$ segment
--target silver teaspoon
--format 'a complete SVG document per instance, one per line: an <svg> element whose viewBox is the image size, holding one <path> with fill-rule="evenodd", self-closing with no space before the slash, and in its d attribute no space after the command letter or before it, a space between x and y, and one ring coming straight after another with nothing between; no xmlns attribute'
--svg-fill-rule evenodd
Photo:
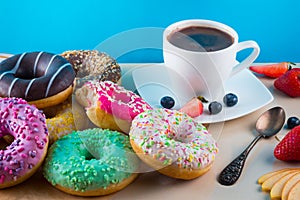
<svg viewBox="0 0 300 200"><path fill-rule="evenodd" d="M227 165L219 175L218 180L219 183L223 185L228 185L226 186L232 185L237 181L241 174L247 157L249 153L256 143L263 137L263 138L267 138L273 136L278 133L281 129L285 122L285 113L282 107L273 107L262 114L258 119L256 123L256 130L259 134L255 138L243 152L229 164Z"/></svg>

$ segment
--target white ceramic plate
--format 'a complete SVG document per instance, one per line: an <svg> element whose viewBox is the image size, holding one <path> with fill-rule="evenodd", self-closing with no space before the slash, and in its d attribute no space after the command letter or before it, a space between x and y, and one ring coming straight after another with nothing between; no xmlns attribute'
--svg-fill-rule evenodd
<svg viewBox="0 0 300 200"><path fill-rule="evenodd" d="M208 114L208 103L204 104L204 111L202 115L196 118L198 120L202 123L210 123L221 122L241 117L255 111L273 101L273 97L269 90L264 86L262 82L255 77L250 71L246 69L232 77L226 82L224 88L226 93L232 92L236 94L239 100L237 105L230 107L223 106L222 112L215 115ZM168 83L169 77L164 75L165 71L161 64L153 64L147 66L135 68L132 72L132 77L138 92L152 107L161 107L159 102L162 96L172 96L175 100L180 102L174 107L177 110L181 101L185 101L184 95L191 95L186 91L181 91L183 94L176 94L173 87ZM182 86L187 88L190 86L185 83L186 82L181 80ZM156 70L156 73L148 73L152 70Z"/></svg>
<svg viewBox="0 0 300 200"><path fill-rule="evenodd" d="M232 77L227 81L225 85L225 89L226 93L231 92L237 94L239 100L237 105L230 107L223 106L223 110L220 114L214 115L210 115L207 111L207 104L206 107L206 111L198 118L201 122L206 123L218 122L230 120L241 117L257 110L268 104L273 101L273 97L271 93L263 84L253 73L246 69Z"/></svg>

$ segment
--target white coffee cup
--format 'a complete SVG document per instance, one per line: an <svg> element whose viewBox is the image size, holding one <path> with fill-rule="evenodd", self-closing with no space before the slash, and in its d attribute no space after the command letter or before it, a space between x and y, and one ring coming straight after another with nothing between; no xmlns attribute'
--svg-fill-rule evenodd
<svg viewBox="0 0 300 200"><path fill-rule="evenodd" d="M177 22L169 26L164 30L163 37L163 54L165 65L183 76L190 84L194 91L195 95L200 95L205 97L209 100L216 100L222 98L224 94L224 84L229 77L239 72L252 64L259 54L260 49L257 43L251 40L247 41L239 42L237 32L232 28L224 24L215 21L198 19L192 19ZM197 27L197 26L217 29L230 35L233 40L232 44L226 48L214 51L203 51L205 52L184 49L174 45L168 39L168 37L178 31L188 27ZM253 50L249 56L239 63L236 59L237 53L240 51L251 47Z"/></svg>

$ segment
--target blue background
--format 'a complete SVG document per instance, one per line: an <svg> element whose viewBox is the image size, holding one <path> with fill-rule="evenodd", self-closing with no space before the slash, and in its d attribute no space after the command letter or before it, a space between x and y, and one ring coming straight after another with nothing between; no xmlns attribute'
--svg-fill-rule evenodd
<svg viewBox="0 0 300 200"><path fill-rule="evenodd" d="M232 27L239 33L240 41L247 40L255 40L261 48L261 52L256 62L274 62L287 61L300 62L300 1L292 0L264 1L260 0L242 1L225 0L213 1L208 0L174 1L167 0L163 1L154 0L146 1L102 1L92 0L78 1L74 0L30 1L22 1L2 0L0 6L0 52L12 53L14 54L26 51L37 51L41 50L56 53L72 49L94 49L97 45L119 33L137 28L150 27L158 27L162 29L175 22L180 20L197 18L215 20L226 24ZM162 62L162 50L152 48L130 52L117 58L119 62ZM127 39L110 48L122 48L131 42ZM160 44L162 37L158 34L149 39ZM243 58L243 52L238 56Z"/></svg>

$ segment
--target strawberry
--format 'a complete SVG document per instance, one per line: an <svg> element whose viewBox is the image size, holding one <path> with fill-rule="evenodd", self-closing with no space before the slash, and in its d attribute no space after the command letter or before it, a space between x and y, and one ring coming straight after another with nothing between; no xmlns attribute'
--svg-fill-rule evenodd
<svg viewBox="0 0 300 200"><path fill-rule="evenodd" d="M300 126L296 126L289 132L287 134L275 148L274 151L274 155L277 159L285 161L300 161Z"/></svg>
<svg viewBox="0 0 300 200"><path fill-rule="evenodd" d="M275 88L283 92L292 97L299 97L300 95L300 68L295 68L293 69L292 69L287 72L274 81L274 84Z"/></svg>
<svg viewBox="0 0 300 200"><path fill-rule="evenodd" d="M249 67L250 70L256 73L265 75L266 76L272 78L277 78L282 75L289 70L292 69L292 68L295 64L291 62L280 62L282 63L270 64L266 65L252 66Z"/></svg>
<svg viewBox="0 0 300 200"><path fill-rule="evenodd" d="M186 113L188 115L193 118L196 117L200 116L203 112L203 105L201 101L200 99L196 98L197 97L193 98L184 105L179 111Z"/></svg>

